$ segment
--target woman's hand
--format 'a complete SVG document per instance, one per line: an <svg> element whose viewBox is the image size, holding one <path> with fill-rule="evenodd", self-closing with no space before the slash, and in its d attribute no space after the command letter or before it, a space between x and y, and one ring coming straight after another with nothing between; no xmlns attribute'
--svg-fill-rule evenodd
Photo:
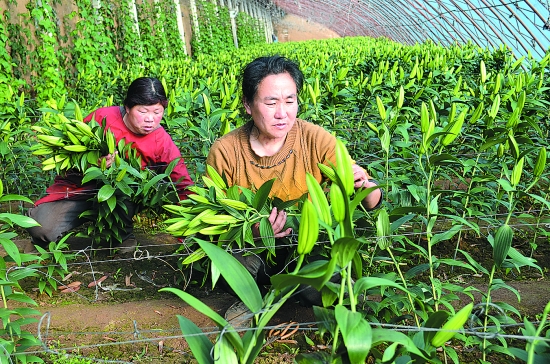
<svg viewBox="0 0 550 364"><path fill-rule="evenodd" d="M292 233L292 229L290 228L283 230L286 223L287 215L286 211L282 210L278 211L276 207L274 207L271 212L268 218L269 222L271 223L275 239L276 238L281 238L289 235ZM259 229L259 223L253 225L252 229L254 238L260 238L261 236Z"/></svg>
<svg viewBox="0 0 550 364"><path fill-rule="evenodd" d="M367 188L377 186L377 184L371 181L369 176L365 169L356 164L352 164L352 168L354 175L354 185L355 189L363 188ZM369 210L375 208L379 203L382 197L381 189L374 190L366 196L362 203L365 208Z"/></svg>
<svg viewBox="0 0 550 364"><path fill-rule="evenodd" d="M101 166L103 158L104 159L105 159L107 169L108 168L109 168L115 160L116 156L118 153L118 151L116 151L112 154L108 154L110 155L103 156L98 159L98 165Z"/></svg>

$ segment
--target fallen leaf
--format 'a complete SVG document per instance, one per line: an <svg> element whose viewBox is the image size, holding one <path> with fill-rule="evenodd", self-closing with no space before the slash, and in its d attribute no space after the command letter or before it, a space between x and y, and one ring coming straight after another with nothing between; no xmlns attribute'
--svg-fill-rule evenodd
<svg viewBox="0 0 550 364"><path fill-rule="evenodd" d="M72 277L72 275L76 274L80 274L78 273L80 272L74 271L70 273L65 276L62 281L66 281Z"/></svg>
<svg viewBox="0 0 550 364"><path fill-rule="evenodd" d="M74 287L68 287L64 289L61 290L60 293L73 293L79 290L80 288L80 286L76 286Z"/></svg>
<svg viewBox="0 0 550 364"><path fill-rule="evenodd" d="M81 282L77 281L73 282L72 282L66 285L62 285L57 288L60 290L65 290L70 288L74 288L78 287L79 288L81 284Z"/></svg>
<svg viewBox="0 0 550 364"><path fill-rule="evenodd" d="M107 276L102 276L102 277L95 281L90 282L88 285L89 288L93 287L99 284L105 280L105 279L109 277Z"/></svg>

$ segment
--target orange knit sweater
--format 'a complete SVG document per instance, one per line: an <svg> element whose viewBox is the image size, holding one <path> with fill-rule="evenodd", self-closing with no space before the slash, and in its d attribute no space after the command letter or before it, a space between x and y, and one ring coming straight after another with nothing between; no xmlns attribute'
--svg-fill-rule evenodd
<svg viewBox="0 0 550 364"><path fill-rule="evenodd" d="M238 185L255 190L268 180L275 178L270 197L277 197L285 201L298 198L307 192L306 173L312 174L319 183L326 179L316 164L321 163L329 165L329 161L335 165L335 137L323 128L297 118L295 124L289 132L284 144L278 153L272 156L264 157L258 157L253 151L250 146L249 138L252 122L232 131L215 141L210 150L206 162L217 170L221 174L225 173L229 186Z"/></svg>

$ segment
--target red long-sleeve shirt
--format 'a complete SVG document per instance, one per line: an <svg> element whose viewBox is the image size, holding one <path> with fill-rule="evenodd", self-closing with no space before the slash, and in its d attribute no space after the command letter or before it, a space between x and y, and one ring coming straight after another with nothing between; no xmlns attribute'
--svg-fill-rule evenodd
<svg viewBox="0 0 550 364"><path fill-rule="evenodd" d="M171 180L175 183L180 199L185 199L189 193L187 189L193 182L188 172L187 168L179 150L168 133L161 126L149 134L145 135L139 135L132 132L126 127L123 121L123 108L116 106L99 109L85 118L84 122L89 122L93 118L101 124L105 119L107 127L114 135L117 142L124 138L126 144L131 143L141 157L142 163L142 168L164 167L174 160L180 159L170 175ZM95 183L81 185L82 173L68 172L64 175L56 176L54 184L47 188L47 195L35 202L35 205L65 199L81 200L90 198L95 188Z"/></svg>

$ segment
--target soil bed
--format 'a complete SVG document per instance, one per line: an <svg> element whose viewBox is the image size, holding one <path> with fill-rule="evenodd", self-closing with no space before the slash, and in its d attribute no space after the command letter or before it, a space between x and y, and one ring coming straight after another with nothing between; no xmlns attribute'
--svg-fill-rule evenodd
<svg viewBox="0 0 550 364"><path fill-rule="evenodd" d="M133 256L102 248L90 250L90 240L72 237L67 240L72 250L79 251L78 259L68 263L70 276L58 286L80 283L79 288L76 292L55 291L51 297L37 292L38 281L22 281L23 287L29 296L39 304L38 310L43 313L40 324L27 327L29 331L40 334L44 347L36 351L47 358L46 350L56 353L65 352L90 358L115 360L132 362L142 360L152 363L172 363L193 362L186 342L181 336L177 315L187 317L203 330L217 332L215 325L205 316L171 293L159 292L161 287L172 287L184 290L202 301L223 316L228 307L238 300L220 288L210 289L208 283L201 285L202 274L196 271L190 276L177 269L181 254L174 253L181 243L168 234L135 233L140 250ZM275 316L270 323L271 326L298 321L303 332L311 331L314 326L315 318L311 309L289 301ZM302 333L283 343L272 342L259 358L262 363L291 363L294 356L289 354L293 347L302 351L308 350ZM22 251L31 249L27 239L14 240ZM99 285L88 287L105 276Z"/></svg>
<svg viewBox="0 0 550 364"><path fill-rule="evenodd" d="M187 317L204 330L217 331L212 322L199 312L187 305L174 295L157 291L163 287L173 287L185 290L222 315L237 299L219 288L210 289L207 284L201 286L202 277L198 271L186 276L177 268L180 255L175 253L180 244L174 237L163 233L157 234L137 233L140 252L133 257L106 249L95 250L91 255L86 249L91 244L87 239L69 238L71 249L81 250L76 261L69 262L71 276L59 285L67 285L72 282L81 282L79 291L71 293L54 292L52 297L36 292L37 282L30 282L24 289L39 305L38 310L45 314L40 325L34 325L29 330L40 334L45 347L39 351L47 359L46 349L99 359L112 359L129 362L172 363L193 362L186 342L181 336L177 315ZM258 359L258 363L290 363L297 353L324 348L323 343L314 335L315 319L312 309L303 307L294 302L288 302L269 323L273 326L291 321L300 323L301 330L284 342L274 342L265 347ZM502 289L492 292L493 301L507 302L529 317L540 315L550 298L548 279L535 270L524 267L519 275L510 274L500 277L521 294L521 302L510 290ZM471 274L440 270L446 279L453 275L456 284L477 286L484 293L486 289L486 277L476 277ZM486 241L470 239L462 247L478 259L490 256L490 246ZM539 245L536 258L545 273L550 267L550 262L544 258L549 253L548 242ZM451 257L456 245L450 242L446 244L439 244L437 254ZM87 287L90 283L105 276L101 286ZM16 240L22 250L28 248L28 240ZM514 362L502 355L490 362ZM306 344L304 334L315 341L317 346L313 347ZM465 350L460 355L470 356L475 355Z"/></svg>

